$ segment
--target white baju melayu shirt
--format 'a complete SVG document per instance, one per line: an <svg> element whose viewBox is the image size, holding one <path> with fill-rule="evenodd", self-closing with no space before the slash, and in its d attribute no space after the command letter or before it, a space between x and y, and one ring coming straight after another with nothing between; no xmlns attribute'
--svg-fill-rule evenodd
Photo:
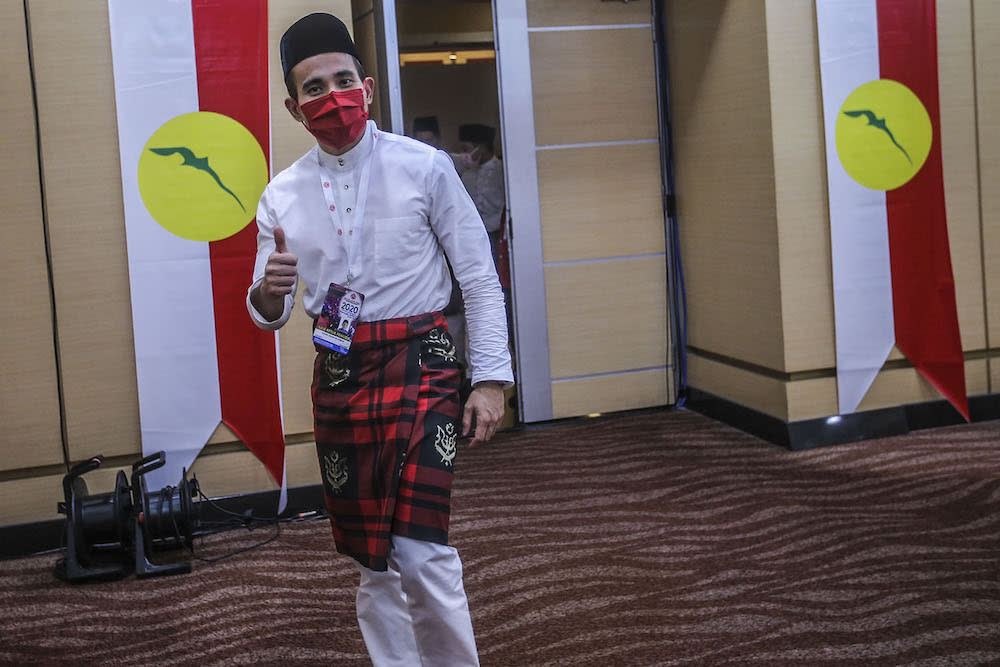
<svg viewBox="0 0 1000 667"><path fill-rule="evenodd" d="M451 281L442 248L446 252L463 292L468 326L468 356L474 383L486 380L513 382L507 339L505 306L483 222L447 154L415 140L381 131L370 120L360 143L341 156L333 156L315 147L268 183L257 208L258 248L252 283L247 295L247 307L254 322L263 329L275 330L284 325L292 312L295 291L302 285L304 308L313 319L318 318L331 281L365 294L360 321L372 321L417 315L445 308L451 295ZM278 224L284 229L289 252L298 255L298 276L292 294L285 297L284 310L278 320L268 321L251 305L249 293L262 281L267 260L275 248L273 229Z"/></svg>
<svg viewBox="0 0 1000 667"><path fill-rule="evenodd" d="M468 168L461 172L461 179L474 202L482 218L484 225L488 232L496 232L500 229L502 222L501 217L505 202L505 186L503 166L500 160L494 156L478 167Z"/></svg>

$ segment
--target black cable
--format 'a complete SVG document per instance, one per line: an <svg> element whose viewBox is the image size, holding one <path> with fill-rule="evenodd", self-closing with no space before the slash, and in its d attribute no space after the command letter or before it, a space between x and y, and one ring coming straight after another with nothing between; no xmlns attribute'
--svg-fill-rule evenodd
<svg viewBox="0 0 1000 667"><path fill-rule="evenodd" d="M278 516L270 517L257 517L252 514L252 510L242 513L235 512L221 506L205 495L202 490L200 484L195 483L200 500L221 513L239 519L238 525L236 521L211 522L216 525L234 528L240 525L246 528L251 533L254 529L254 521L275 525L275 533L265 540L219 556L210 558L204 558L195 554L193 545L187 547L193 558L205 563L214 563L248 552L277 540L281 536L281 523L288 523L299 522L314 518L326 518L325 514L317 512L315 516L306 517L301 514L284 518ZM206 534L215 534L226 529L221 528L216 531ZM203 525L210 522L199 522ZM206 533L198 536L203 538ZM192 477L193 481L196 482L196 478Z"/></svg>
<svg viewBox="0 0 1000 667"><path fill-rule="evenodd" d="M241 519L241 522L245 523L247 518L246 513L239 513L228 510L222 507L203 494L200 485L198 485L198 494L201 501L206 502L213 508L222 513ZM264 521L271 521L278 520L278 517L255 517L258 519Z"/></svg>
<svg viewBox="0 0 1000 667"><path fill-rule="evenodd" d="M281 521L276 519L273 522L275 526L275 533L267 539L249 546L212 558L204 558L195 554L193 546L188 547L192 557L202 562L211 564L245 553L257 548L268 544L278 539L281 533ZM248 525L248 531L252 529Z"/></svg>
<svg viewBox="0 0 1000 667"><path fill-rule="evenodd" d="M678 377L677 399L674 408L682 407L686 401L687 387L687 307L686 290L680 246L679 217L676 208L673 150L673 126L670 104L669 48L665 23L661 4L655 1L650 4L656 52L655 60L660 113L661 151L661 174L665 177L663 187L666 216L666 233L669 237L671 253L668 263L668 290L673 297L670 301L673 307L671 322Z"/></svg>
<svg viewBox="0 0 1000 667"><path fill-rule="evenodd" d="M16 556L19 558L32 558L45 555L49 555L57 553L61 553L65 552L65 546L61 546L45 550L38 551L28 554L24 556Z"/></svg>
<svg viewBox="0 0 1000 667"><path fill-rule="evenodd" d="M41 205L41 217L49 294L49 302L51 319L57 398L59 410L60 434L61 445L66 471L71 468L71 460L68 444L69 440L66 415L65 394L57 308L55 298L56 291L52 255L52 247L48 211L48 204L44 174L43 146L38 99L37 80L36 76L29 6L28 0L23 0L29 76L31 85L31 95L36 137L36 146L38 165L39 190Z"/></svg>

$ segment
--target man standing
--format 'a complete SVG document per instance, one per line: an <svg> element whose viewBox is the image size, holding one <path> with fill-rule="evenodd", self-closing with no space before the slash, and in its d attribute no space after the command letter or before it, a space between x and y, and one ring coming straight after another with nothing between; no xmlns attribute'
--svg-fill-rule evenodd
<svg viewBox="0 0 1000 667"><path fill-rule="evenodd" d="M507 344L503 299L483 225L447 154L418 142L382 131L366 118L375 82L365 76L346 26L330 14L311 14L293 24L281 38L280 51L289 97L284 103L292 116L314 135L318 145L271 181L258 203L258 252L247 304L251 317L260 328L277 329L289 319L297 288L302 285L304 308L318 322L313 334L317 349L312 388L318 456L337 550L355 558L362 572L357 598L358 622L375 665L475 665L478 660L457 551L448 545L450 494L457 436L475 431L473 442L490 440L503 412L503 387L513 381ZM466 301L473 389L461 417L458 392L462 376L441 310L449 301L451 283L444 252L450 260Z"/></svg>
<svg viewBox="0 0 1000 667"><path fill-rule="evenodd" d="M499 235L499 231L502 224L501 216L505 205L505 190L503 166L494 151L495 128L480 124L464 124L459 127L459 154L455 162L462 179L482 218L494 248Z"/></svg>
<svg viewBox="0 0 1000 667"><path fill-rule="evenodd" d="M413 138L436 148L442 148L439 125L437 116L421 116L413 119Z"/></svg>

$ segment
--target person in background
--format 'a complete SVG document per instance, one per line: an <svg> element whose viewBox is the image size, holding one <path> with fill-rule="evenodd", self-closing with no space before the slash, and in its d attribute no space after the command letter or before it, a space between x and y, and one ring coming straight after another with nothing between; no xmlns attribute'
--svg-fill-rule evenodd
<svg viewBox="0 0 1000 667"><path fill-rule="evenodd" d="M358 563L357 618L371 658L376 667L426 665L454 667L479 664L459 554L448 542L453 470L459 435L474 434L474 442L490 440L504 412L503 390L513 382L501 290L481 218L446 153L409 138L381 131L367 116L376 84L364 72L346 25L331 14L315 13L298 20L282 36L279 49L288 95L285 105L293 119L315 137L317 145L269 182L257 206L258 250L246 304L253 322L264 330L277 330L289 320L297 287L302 286L304 309L317 323L312 337L317 350L312 385L316 447L336 549ZM472 388L463 410L459 398L462 374L442 310L449 301L452 288L446 258L450 259L466 303ZM353 340L338 336L333 350L324 344L323 306L355 321Z"/></svg>
<svg viewBox="0 0 1000 667"><path fill-rule="evenodd" d="M437 116L432 115L413 118L413 138L440 150L442 146L439 125Z"/></svg>
<svg viewBox="0 0 1000 667"><path fill-rule="evenodd" d="M448 304L443 311L448 323L448 328L455 343L457 359L463 364L467 364L464 304L459 284L449 263L449 269L452 273L452 293ZM437 116L414 117L413 126L413 138L438 149L442 148L439 125ZM457 158L453 155L449 154L453 161Z"/></svg>
<svg viewBox="0 0 1000 667"><path fill-rule="evenodd" d="M483 220L491 241L491 247L495 249L502 222L501 218L505 205L505 187L503 165L495 154L494 143L496 131L493 127L480 124L464 124L459 127L459 154L453 156L458 171Z"/></svg>

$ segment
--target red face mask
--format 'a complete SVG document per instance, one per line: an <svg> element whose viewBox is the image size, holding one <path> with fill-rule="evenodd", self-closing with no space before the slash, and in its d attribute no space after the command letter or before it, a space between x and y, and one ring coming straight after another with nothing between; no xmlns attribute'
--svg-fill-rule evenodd
<svg viewBox="0 0 1000 667"><path fill-rule="evenodd" d="M309 124L307 128L318 140L339 150L357 140L364 131L369 114L364 108L364 92L362 88L345 91L332 91L322 97L301 104L300 108Z"/></svg>

